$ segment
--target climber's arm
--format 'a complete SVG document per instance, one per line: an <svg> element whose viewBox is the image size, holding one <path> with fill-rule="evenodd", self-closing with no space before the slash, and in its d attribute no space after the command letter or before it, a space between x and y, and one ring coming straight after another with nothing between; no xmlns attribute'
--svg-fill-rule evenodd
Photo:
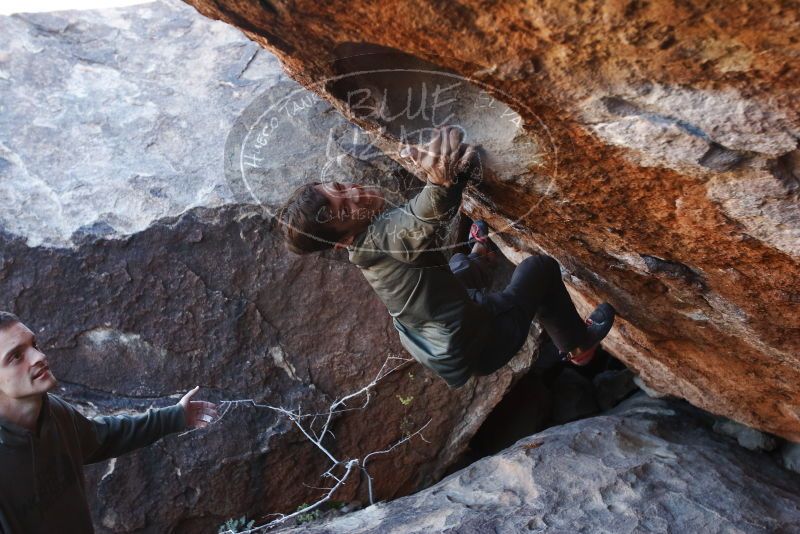
<svg viewBox="0 0 800 534"><path fill-rule="evenodd" d="M406 263L414 263L433 243L440 225L449 220L458 212L464 187L479 166L476 146L462 144L463 134L458 128L448 127L435 131L432 142L422 146L405 146L401 151L402 156L409 159L412 165L428 181L420 192L403 207L388 211L372 223L362 246L388 254Z"/></svg>
<svg viewBox="0 0 800 534"><path fill-rule="evenodd" d="M408 158L415 169L419 171L416 175L425 177L427 184L421 192L408 203L407 210L414 218L424 222L433 223L449 220L457 211L460 205L462 192L467 182L479 167L477 146L463 143L463 132L455 127L445 127L435 131L432 139L428 144L419 146L405 146L401 151L401 156Z"/></svg>

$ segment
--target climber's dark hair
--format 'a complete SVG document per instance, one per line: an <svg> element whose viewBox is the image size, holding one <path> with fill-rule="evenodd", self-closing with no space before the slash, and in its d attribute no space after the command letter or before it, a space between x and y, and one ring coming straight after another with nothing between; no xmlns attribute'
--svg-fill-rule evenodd
<svg viewBox="0 0 800 534"><path fill-rule="evenodd" d="M287 247L293 252L299 254L304 254L331 249L344 235L333 228L329 223L331 219L329 202L326 197L315 188L320 182L313 182L301 186L294 191L278 211L277 218L282 230Z"/></svg>
<svg viewBox="0 0 800 534"><path fill-rule="evenodd" d="M4 311L0 311L0 331L4 330L17 323L21 323L20 319L15 315L9 312Z"/></svg>

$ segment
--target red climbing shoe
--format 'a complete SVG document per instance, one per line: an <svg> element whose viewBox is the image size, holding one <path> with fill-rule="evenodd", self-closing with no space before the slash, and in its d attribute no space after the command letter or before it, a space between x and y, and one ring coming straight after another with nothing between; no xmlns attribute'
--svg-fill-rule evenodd
<svg viewBox="0 0 800 534"><path fill-rule="evenodd" d="M610 331L614 321L615 315L615 310L609 303L601 303L586 320L587 328L587 340L584 344L590 348L583 349L579 347L567 354L565 359L578 367L587 365L591 362L595 355L596 350L600 343Z"/></svg>
<svg viewBox="0 0 800 534"><path fill-rule="evenodd" d="M475 220L470 227L468 244L470 248L477 242L486 245L489 238L488 236L489 232L488 226L486 222L482 220Z"/></svg>
<svg viewBox="0 0 800 534"><path fill-rule="evenodd" d="M470 228L468 243L470 250L474 247L475 243L479 243L485 246L488 252L497 252L498 248L489 238L489 228L487 223L482 220L475 220Z"/></svg>

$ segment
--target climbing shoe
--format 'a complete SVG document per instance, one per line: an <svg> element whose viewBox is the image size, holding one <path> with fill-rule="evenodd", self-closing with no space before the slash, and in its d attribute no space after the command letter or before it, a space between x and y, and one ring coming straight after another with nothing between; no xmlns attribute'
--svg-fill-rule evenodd
<svg viewBox="0 0 800 534"><path fill-rule="evenodd" d="M586 320L587 328L587 336L586 340L582 345L589 348L578 347L565 355L564 359L578 366L584 366L589 364L594 357L596 350L600 343L611 330L615 316L615 310L609 303L601 303L590 315Z"/></svg>
<svg viewBox="0 0 800 534"><path fill-rule="evenodd" d="M489 252L497 252L498 248L489 238L489 228L487 223L482 220L475 220L470 228L468 243L470 250L473 248L476 243L480 243L485 246Z"/></svg>

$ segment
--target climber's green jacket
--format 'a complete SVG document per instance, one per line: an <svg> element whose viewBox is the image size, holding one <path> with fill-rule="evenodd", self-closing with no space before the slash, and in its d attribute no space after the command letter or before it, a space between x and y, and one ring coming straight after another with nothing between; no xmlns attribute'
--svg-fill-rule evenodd
<svg viewBox="0 0 800 534"><path fill-rule="evenodd" d="M383 212L349 247L349 260L357 266L388 309L403 345L415 359L444 378L451 387L461 387L470 377L469 363L483 347L487 336L490 318L487 312L472 301L463 286L451 272L446 258L438 247L437 232L458 210L465 181L447 188L427 183L418 195L403 206Z"/></svg>
<svg viewBox="0 0 800 534"><path fill-rule="evenodd" d="M109 416L89 419L57 396L46 394L37 426L39 432L32 432L0 418L0 534L53 534L92 533L93 529L85 492L85 484L82 466L115 457L149 444L170 433L181 431L185 428L184 410L180 405L150 410L146 414Z"/></svg>

